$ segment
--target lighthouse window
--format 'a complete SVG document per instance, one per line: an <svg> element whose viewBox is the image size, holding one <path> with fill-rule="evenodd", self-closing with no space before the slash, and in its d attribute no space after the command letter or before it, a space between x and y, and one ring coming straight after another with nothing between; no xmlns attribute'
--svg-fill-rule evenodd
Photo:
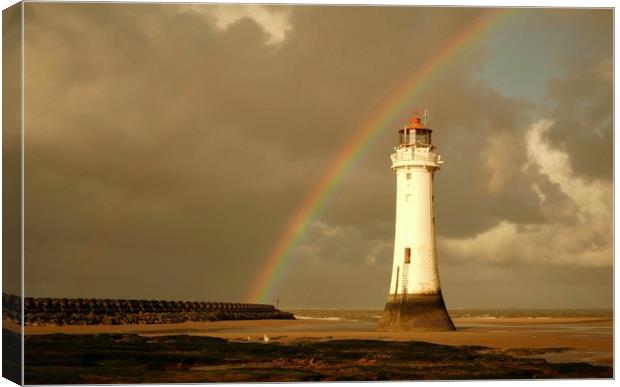
<svg viewBox="0 0 620 387"><path fill-rule="evenodd" d="M411 202L412 200L412 196L411 194L407 194L405 198L406 200L406 202Z"/></svg>
<svg viewBox="0 0 620 387"><path fill-rule="evenodd" d="M400 132L399 130L400 144L403 144L401 145L409 144L410 140L410 138L409 131L405 130L401 130Z"/></svg>
<svg viewBox="0 0 620 387"><path fill-rule="evenodd" d="M407 173L406 175L406 179L409 180L411 179L411 173Z"/></svg>
<svg viewBox="0 0 620 387"><path fill-rule="evenodd" d="M427 130L421 129L417 129L415 135L415 142L417 146L425 146L430 144L430 132Z"/></svg>
<svg viewBox="0 0 620 387"><path fill-rule="evenodd" d="M409 264L411 260L411 248L407 247L406 246L404 253L404 262L405 264Z"/></svg>

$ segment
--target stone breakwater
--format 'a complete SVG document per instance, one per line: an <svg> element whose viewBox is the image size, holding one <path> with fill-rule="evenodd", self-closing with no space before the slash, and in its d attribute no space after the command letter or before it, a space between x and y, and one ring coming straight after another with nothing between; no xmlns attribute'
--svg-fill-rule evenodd
<svg viewBox="0 0 620 387"><path fill-rule="evenodd" d="M273 305L261 304L214 302L165 301L161 300L102 299L35 298L28 297L24 298L25 326L50 325L145 324L177 323L197 321L244 320L275 319L294 319L293 314L276 309ZM18 296L3 294L3 318L20 323L20 300Z"/></svg>

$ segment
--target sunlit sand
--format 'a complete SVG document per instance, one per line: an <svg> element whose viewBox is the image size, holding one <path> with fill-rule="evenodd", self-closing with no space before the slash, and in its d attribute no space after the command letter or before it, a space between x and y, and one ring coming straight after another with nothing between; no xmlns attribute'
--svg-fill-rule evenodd
<svg viewBox="0 0 620 387"><path fill-rule="evenodd" d="M563 351L532 355L545 358L550 361L579 361L594 364L613 365L613 346L612 339L613 319L601 317L507 318L477 318L454 318L457 328L456 332L376 332L372 323L310 319L298 320L222 321L212 322L190 322L175 324L123 325L28 326L25 330L26 335L61 333L74 334L116 333L139 334L145 336L184 334L216 337L241 341L264 341L264 336L269 337L269 343L286 343L298 340L371 339L395 341L419 341L456 346L467 345L484 346L499 350L534 348L562 348ZM529 355L527 351L522 351L515 354Z"/></svg>

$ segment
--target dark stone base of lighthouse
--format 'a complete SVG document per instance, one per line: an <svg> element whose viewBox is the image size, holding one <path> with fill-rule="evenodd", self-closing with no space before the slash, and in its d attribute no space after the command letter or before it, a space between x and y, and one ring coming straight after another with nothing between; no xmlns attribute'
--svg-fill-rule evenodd
<svg viewBox="0 0 620 387"><path fill-rule="evenodd" d="M455 327L446 309L442 294L419 295L391 295L386 305L380 321L377 328L378 331L454 331Z"/></svg>

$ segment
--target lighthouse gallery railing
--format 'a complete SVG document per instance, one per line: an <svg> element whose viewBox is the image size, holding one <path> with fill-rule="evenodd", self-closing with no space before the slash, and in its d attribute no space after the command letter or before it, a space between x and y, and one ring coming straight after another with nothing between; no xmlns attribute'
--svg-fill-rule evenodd
<svg viewBox="0 0 620 387"><path fill-rule="evenodd" d="M437 154L432 152L426 153L408 152L406 153L402 152L398 152L391 155L391 159L393 162L406 161L417 161L417 160L421 161L438 162L439 158Z"/></svg>

